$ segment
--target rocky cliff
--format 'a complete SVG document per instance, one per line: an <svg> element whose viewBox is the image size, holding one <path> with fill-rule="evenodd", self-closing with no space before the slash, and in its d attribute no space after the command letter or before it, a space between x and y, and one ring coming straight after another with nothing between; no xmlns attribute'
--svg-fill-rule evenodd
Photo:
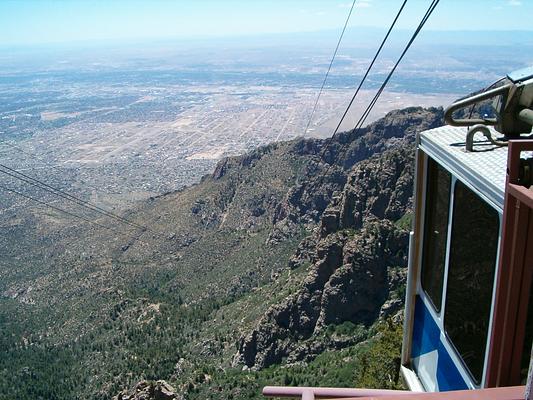
<svg viewBox="0 0 533 400"><path fill-rule="evenodd" d="M265 383L289 383L286 373L270 375L273 368L310 368L323 353L343 354L360 351L358 345L375 340L373 327L381 321L401 321L408 248L408 229L412 204L415 134L442 124L442 109L409 108L395 111L358 132L343 132L327 140L300 139L289 143L268 145L242 156L221 160L212 175L204 178L189 200L191 221L203 228L190 250L201 249L203 264L195 273L199 273L210 263L209 273L198 287L208 288L211 297L223 289L237 301L232 300L213 312L199 328L198 337L187 346L185 358L192 372L183 371L170 377L181 395L194 398L210 395L215 388L219 397L249 398L257 396L260 391L258 377L271 376ZM397 368L399 346L395 344L388 350L387 368ZM212 261L205 253L205 246L221 245ZM243 253L236 263L231 253L236 245ZM397 371L389 371L395 378L393 383L382 382L377 385L399 385ZM232 262L234 278L227 280L227 264ZM327 384L316 376L306 384ZM236 241L225 253L226 244L229 239ZM259 373L252 379L246 373ZM365 363L374 362L371 356Z"/></svg>
<svg viewBox="0 0 533 400"><path fill-rule="evenodd" d="M131 392L125 391L113 397L113 400L175 400L182 399L175 393L175 389L171 385L161 379L160 381L154 382L142 381L135 385L135 386Z"/></svg>
<svg viewBox="0 0 533 400"><path fill-rule="evenodd" d="M0 391L7 398L110 398L118 393L123 398L259 398L261 384L358 385L397 387L398 326L377 328L383 320L394 321L401 317L407 248L407 236L413 179L413 150L415 133L442 124L442 109L412 108L393 112L358 132L343 132L327 140L303 139L267 145L244 155L223 160L200 183L178 192L161 194L128 211L125 217L150 229L124 230L110 237L109 230L73 223L56 216L52 225L44 215L20 216L8 228L9 251L0 264L0 320L9 321L9 330L0 333L3 350L0 363ZM380 373L367 374L373 362ZM38 241L25 231L39 232Z"/></svg>
<svg viewBox="0 0 533 400"><path fill-rule="evenodd" d="M389 149L397 147L407 143L413 144L417 132L436 127L442 124L443 110L436 108L423 109L418 106L390 112L383 118L357 131L341 132L334 137L325 141L307 140L301 140L295 144L295 152L301 155L310 155L310 159L305 165L300 179L289 190L283 202L278 205L274 217L276 226L271 235L273 239L283 236L282 232L290 231L295 229L294 224L302 224L317 223L332 200L334 192L343 191L349 175L354 167L360 162ZM388 174L389 165L381 171L379 175ZM406 193L407 197L412 194Z"/></svg>
<svg viewBox="0 0 533 400"><path fill-rule="evenodd" d="M242 363L249 367L261 368L277 363L286 357L290 361L296 361L311 357L322 351L330 344L314 344L312 339L331 323L337 325L347 321L368 326L375 322L380 315L388 315L400 310L401 301L394 292L403 282L407 251L407 232L393 224L410 211L413 185L412 145L402 144L358 164L348 172L342 192L336 193L321 216L319 225L314 234L302 241L295 256L291 260L292 268L307 262L311 264L303 285L298 292L270 308L258 322L256 327L241 339L234 363Z"/></svg>

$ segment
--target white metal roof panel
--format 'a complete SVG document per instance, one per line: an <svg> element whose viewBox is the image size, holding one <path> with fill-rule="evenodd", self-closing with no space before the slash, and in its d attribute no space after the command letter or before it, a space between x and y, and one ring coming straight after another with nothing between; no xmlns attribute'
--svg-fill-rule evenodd
<svg viewBox="0 0 533 400"><path fill-rule="evenodd" d="M474 152L466 152L465 147L467 128L463 127L444 126L422 132L419 137L419 146L423 151L448 170L459 179L501 211L503 209L507 159L507 147L498 147L490 144L482 134L476 134L474 144ZM498 132L493 131L495 137L501 136Z"/></svg>

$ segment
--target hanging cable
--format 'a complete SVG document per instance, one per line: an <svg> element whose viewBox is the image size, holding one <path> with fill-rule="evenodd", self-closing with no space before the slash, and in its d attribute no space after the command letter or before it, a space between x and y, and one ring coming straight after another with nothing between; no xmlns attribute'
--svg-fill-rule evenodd
<svg viewBox="0 0 533 400"><path fill-rule="evenodd" d="M77 204L96 213L109 217L135 228L143 230L147 230L147 228L141 225L135 223L95 205L70 194L39 180L28 175L15 170L5 165L0 164L0 172L46 191L60 197Z"/></svg>
<svg viewBox="0 0 533 400"><path fill-rule="evenodd" d="M33 197L22 193L16 190L0 185L0 189L10 192L14 194L32 201L59 212L84 221L104 229L109 230L121 236L124 232L121 231L112 227L101 224L83 216L76 214L58 207L46 202L36 199ZM136 236L135 240L146 245L151 246L149 243L143 240Z"/></svg>
<svg viewBox="0 0 533 400"><path fill-rule="evenodd" d="M381 43L358 86L348 105L342 115L340 120L337 125L333 133L330 137L325 140L325 144L322 150L319 155L319 158L322 159L334 138L334 137L338 132L342 123L347 115L352 105L359 93L361 88L362 87L381 52L390 35L406 4L408 0L404 0L400 8Z"/></svg>
<svg viewBox="0 0 533 400"><path fill-rule="evenodd" d="M340 120L334 131L333 136L337 133L348 112L356 98L368 75L379 55L381 51L388 39L390 34L401 14L408 0L404 0L404 1L395 17L379 47L372 60L364 75L357 88L349 103Z"/></svg>
<svg viewBox="0 0 533 400"><path fill-rule="evenodd" d="M379 89L354 128L355 129L359 130L372 110L383 91L390 80L396 69L420 32L434 10L438 4L440 0L433 0L421 21L398 59Z"/></svg>
<svg viewBox="0 0 533 400"><path fill-rule="evenodd" d="M307 123L304 132L304 136L306 135L311 122L317 107L320 98L331 69L339 48L350 18L356 2L356 0L353 0L351 7L346 20L340 36L335 49L324 78L317 97L314 104L313 108Z"/></svg>
<svg viewBox="0 0 533 400"><path fill-rule="evenodd" d="M416 38L438 4L440 0L433 0L427 10L403 51L377 92L369 104L352 130L352 135L354 138L358 135L360 130L366 119L372 110L387 84L398 66ZM321 175L317 185L313 185L312 188L321 185L325 176L333 166L333 163L328 165L325 171ZM345 142L339 150L339 155L343 154L350 142ZM329 143L324 146L328 147Z"/></svg>
<svg viewBox="0 0 533 400"><path fill-rule="evenodd" d="M33 153L25 150L18 146L5 141L0 143L0 144L5 145L33 158L35 158L40 161L44 163L48 167L52 168L57 171L63 174L65 172L64 169L57 167L58 166L48 164L46 160L45 161L41 155L40 157ZM144 213L140 212L148 217L153 218L158 217ZM103 208L99 208L104 212L111 212ZM87 189L98 190L93 187L88 187ZM151 228L145 228L149 231L153 231ZM95 207L98 207L91 203L89 203ZM44 154L48 154L52 152L48 152ZM141 229L146 227L142 226ZM124 218L119 216L117 215L120 218ZM16 171L19 172L21 171Z"/></svg>
<svg viewBox="0 0 533 400"><path fill-rule="evenodd" d="M353 95L348 105L342 115L332 135L326 140L322 150L319 154L319 159L322 160L328 149L330 145L333 141L335 136L338 132L351 107L358 95L362 87L374 65L389 37L400 16L402 13L407 2L407 0L404 0L395 17L388 29L386 34L382 40L372 60L366 70L365 73ZM323 176L320 182L322 183ZM311 186L315 187L316 185Z"/></svg>
<svg viewBox="0 0 533 400"><path fill-rule="evenodd" d="M68 211L45 202L34 198L34 197L27 195L10 188L0 185L0 189L13 193L21 197L25 198L42 205L55 210L62 213L70 216L84 221L92 224L102 228L110 230L116 233L122 234L123 233L111 227L100 224L90 219Z"/></svg>
<svg viewBox="0 0 533 400"><path fill-rule="evenodd" d="M18 151L21 153L29 156L45 163L47 168L48 167L49 167L58 171L59 172L64 173L64 170L54 165L53 165L48 164L45 160L44 161L42 156L38 156L34 153L29 152L21 148L21 147L5 141L2 142L0 142L1 145L5 145ZM50 153L51 152L46 152L45 155Z"/></svg>

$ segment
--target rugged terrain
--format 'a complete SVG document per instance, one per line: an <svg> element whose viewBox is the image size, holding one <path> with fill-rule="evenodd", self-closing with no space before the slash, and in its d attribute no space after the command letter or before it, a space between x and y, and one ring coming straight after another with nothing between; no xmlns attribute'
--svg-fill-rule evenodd
<svg viewBox="0 0 533 400"><path fill-rule="evenodd" d="M0 239L0 398L136 398L136 393L153 393L163 388L170 398L257 398L263 384L354 385L400 387L397 374L400 326L413 178L413 149L415 132L441 125L442 109L411 108L393 112L358 132L343 132L328 140L303 139L271 144L238 157L226 158L197 185L151 198L123 215L147 229L130 229L102 219L97 221L111 229L82 224L39 206L7 217Z"/></svg>

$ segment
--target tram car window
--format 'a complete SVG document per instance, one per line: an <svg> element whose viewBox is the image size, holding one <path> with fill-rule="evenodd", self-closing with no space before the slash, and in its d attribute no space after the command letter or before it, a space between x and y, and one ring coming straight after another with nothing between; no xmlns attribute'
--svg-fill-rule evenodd
<svg viewBox="0 0 533 400"><path fill-rule="evenodd" d="M448 225L448 220L450 198L451 174L429 157L428 162L427 191L426 199L424 243L422 269L422 277L421 281L422 287L438 313L441 308L442 296Z"/></svg>
<svg viewBox="0 0 533 400"><path fill-rule="evenodd" d="M496 264L499 229L499 217L497 211L461 182L457 180L455 187L450 250L446 296L444 323L446 333L478 385L481 381L485 357Z"/></svg>

